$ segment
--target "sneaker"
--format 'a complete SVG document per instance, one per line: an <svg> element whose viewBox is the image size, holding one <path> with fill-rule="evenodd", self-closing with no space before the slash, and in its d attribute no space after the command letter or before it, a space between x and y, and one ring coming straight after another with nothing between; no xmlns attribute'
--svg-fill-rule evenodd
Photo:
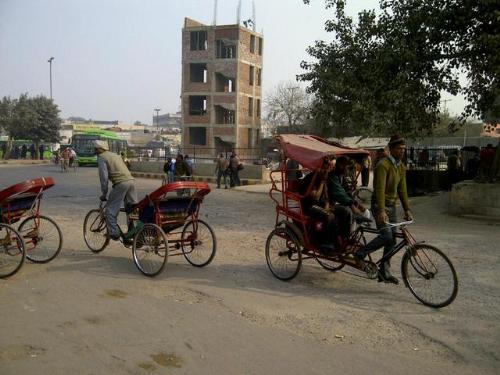
<svg viewBox="0 0 500 375"><path fill-rule="evenodd" d="M391 283L397 285L399 284L399 280L395 277L390 274L391 273L385 272L383 269L379 269L378 279L378 283L379 282Z"/></svg>
<svg viewBox="0 0 500 375"><path fill-rule="evenodd" d="M121 237L120 235L109 235L109 238L114 241L119 241Z"/></svg>

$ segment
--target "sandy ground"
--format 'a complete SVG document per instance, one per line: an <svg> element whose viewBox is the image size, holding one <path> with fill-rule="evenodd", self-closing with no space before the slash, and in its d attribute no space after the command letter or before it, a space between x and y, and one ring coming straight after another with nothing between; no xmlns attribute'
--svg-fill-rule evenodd
<svg viewBox="0 0 500 375"><path fill-rule="evenodd" d="M45 265L26 263L18 274L0 283L0 374L167 374L381 374L498 374L500 355L500 277L499 256L500 228L498 224L457 218L446 214L447 198L445 194L411 199L417 222L412 229L415 236L439 247L452 259L459 275L460 287L456 301L446 309L434 310L421 305L403 285L393 286L359 278L344 272L332 273L324 270L313 260L306 261L300 274L289 283L276 280L267 268L264 252L265 241L274 224L274 206L261 187L247 188L253 192L214 189L206 198L201 215L213 228L217 236L218 250L214 262L205 268L193 268L182 257L172 257L161 274L154 279L146 278L134 267L130 251L114 244L99 255L92 254L83 243L82 228L85 213L97 205L98 188L96 170L89 168L62 175L50 166L0 166L0 188L33 176L55 175L57 185L46 193L42 211L58 221L64 233L64 249L56 259ZM140 197L157 187L160 181L139 179L137 185Z"/></svg>

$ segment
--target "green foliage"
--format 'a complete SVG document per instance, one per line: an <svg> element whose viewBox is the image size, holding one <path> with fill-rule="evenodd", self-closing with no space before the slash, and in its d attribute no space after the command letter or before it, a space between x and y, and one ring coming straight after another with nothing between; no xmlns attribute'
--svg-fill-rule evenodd
<svg viewBox="0 0 500 375"><path fill-rule="evenodd" d="M31 140L38 144L43 141L46 142L55 142L59 140L59 132L61 121L58 115L59 111L57 107L52 100L43 96L38 96L30 98L27 94L22 94L19 98L13 100L8 97L4 97L0 103L0 126L2 126L11 138L24 139Z"/></svg>
<svg viewBox="0 0 500 375"><path fill-rule="evenodd" d="M335 18L326 22L325 27L335 38L330 44L320 41L308 48L309 54L314 58L314 62L302 62L301 66L306 72L297 78L310 82L309 92L315 94L316 100L313 111L318 126L332 131L337 135L352 133L375 136L399 132L407 136L423 136L432 133L435 126L440 123L440 110L441 92L445 91L453 95L464 94L469 103L460 117L461 123L470 115L483 117L487 113L500 114L500 105L495 104L495 98L499 97L500 57L500 13L497 0L381 0L379 15L372 10L365 10L359 13L356 23L344 13L345 0L325 0L326 7L334 10ZM466 73L467 84L462 86L459 81L459 72Z"/></svg>

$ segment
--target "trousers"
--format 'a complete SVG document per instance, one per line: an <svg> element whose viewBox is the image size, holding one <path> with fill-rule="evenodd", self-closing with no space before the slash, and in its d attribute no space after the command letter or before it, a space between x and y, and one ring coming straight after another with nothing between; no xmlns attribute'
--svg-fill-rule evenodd
<svg viewBox="0 0 500 375"><path fill-rule="evenodd" d="M118 237L120 234L120 229L117 222L117 218L123 201L125 204L125 208L126 208L137 203L137 196L135 188L134 180L129 180L118 183L114 185L109 195L105 214L109 237Z"/></svg>

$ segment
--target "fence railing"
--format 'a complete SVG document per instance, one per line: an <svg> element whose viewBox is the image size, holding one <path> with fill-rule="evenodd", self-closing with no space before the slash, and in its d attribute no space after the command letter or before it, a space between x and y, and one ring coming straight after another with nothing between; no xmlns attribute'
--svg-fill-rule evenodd
<svg viewBox="0 0 500 375"><path fill-rule="evenodd" d="M233 149L197 147L194 146L190 147L166 148L130 147L129 146L128 153L129 159L136 160L161 161L166 161L168 157L175 158L178 154L182 154L184 156L188 155L191 160L196 163L213 162L221 153L227 158L231 157L232 152L235 152L241 162L253 164L262 164L265 162L264 157L265 154L261 148L237 148Z"/></svg>

